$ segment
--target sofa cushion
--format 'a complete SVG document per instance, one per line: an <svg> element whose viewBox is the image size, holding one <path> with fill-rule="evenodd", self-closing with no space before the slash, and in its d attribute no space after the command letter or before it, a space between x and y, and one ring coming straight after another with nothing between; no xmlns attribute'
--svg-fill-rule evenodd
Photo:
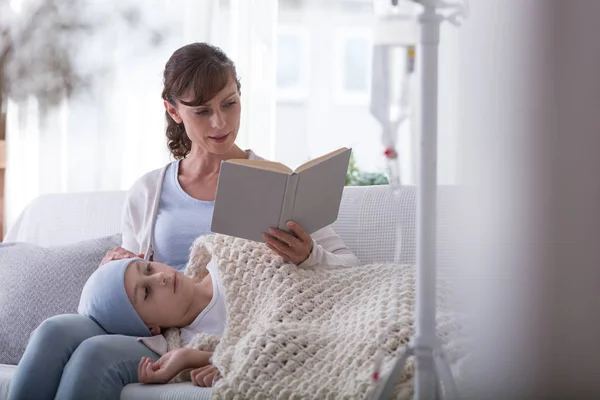
<svg viewBox="0 0 600 400"><path fill-rule="evenodd" d="M16 370L16 366L12 365L6 365L0 364L0 400L8 399L8 388L11 380Z"/></svg>
<svg viewBox="0 0 600 400"><path fill-rule="evenodd" d="M416 246L417 224L417 188L413 186L402 186L396 192L389 186L345 187L337 221L333 225L334 230L341 236L345 243L356 255L363 265L379 262L391 262L399 264L415 264L417 251ZM436 238L437 264L440 269L452 268L456 263L459 220L461 205L461 190L454 186L439 186L437 198Z"/></svg>
<svg viewBox="0 0 600 400"><path fill-rule="evenodd" d="M167 399L172 400L187 400L191 399L198 400L209 400L213 389L194 386L191 382L183 382L181 383L172 383L165 385L156 385L130 384L124 387L120 396L120 400L163 400Z"/></svg>
<svg viewBox="0 0 600 400"><path fill-rule="evenodd" d="M66 246L46 248L26 243L10 243L0 244L0 318L0 364L17 364L24 351L31 332L44 320L53 315L76 312L81 291L87 279L96 268L107 251L121 243L121 234L81 242Z"/></svg>
<svg viewBox="0 0 600 400"><path fill-rule="evenodd" d="M416 217L415 212L416 192L414 186L402 186L396 194L390 186L345 187L337 221L333 225L334 230L343 238L344 242L356 255L363 265L379 262L393 262L401 264L413 264L415 260L415 229Z"/></svg>

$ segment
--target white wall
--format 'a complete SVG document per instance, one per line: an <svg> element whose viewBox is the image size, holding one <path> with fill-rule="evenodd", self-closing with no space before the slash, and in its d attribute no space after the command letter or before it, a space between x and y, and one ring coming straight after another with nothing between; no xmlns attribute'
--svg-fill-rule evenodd
<svg viewBox="0 0 600 400"><path fill-rule="evenodd" d="M333 77L336 72L334 55L334 37L336 28L352 27L370 29L373 15L367 11L344 12L332 2L320 2L308 0L303 2L304 6L298 9L280 8L279 25L306 27L309 38L309 83L308 98L300 101L281 101L277 102L276 158L292 164L299 164L307 160L343 146L353 147L356 159L360 166L369 170L385 170L385 161L382 155L383 150L379 136L378 124L368 111L368 103L357 105L344 105L336 104L333 93Z"/></svg>

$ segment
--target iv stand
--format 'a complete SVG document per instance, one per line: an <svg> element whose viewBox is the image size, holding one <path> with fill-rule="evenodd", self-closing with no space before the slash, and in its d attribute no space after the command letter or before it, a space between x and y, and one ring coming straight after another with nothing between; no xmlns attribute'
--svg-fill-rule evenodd
<svg viewBox="0 0 600 400"><path fill-rule="evenodd" d="M441 346L441 342L436 333L436 257L437 137L438 93L438 50L441 21L448 20L457 26L459 17L464 15L466 9L458 4L449 3L442 0L412 0L423 5L423 11L418 18L421 26L420 44L421 90L420 131L419 183L417 189L417 221L416 310L415 315L416 331L403 355L395 363L389 375L385 377L376 398L380 400L386 400L393 397L395 386L408 358L415 355L415 388L414 399L423 400L442 398L453 400L457 398L457 389ZM451 8L455 11L448 16L438 13L438 8ZM393 5L398 0L392 0Z"/></svg>

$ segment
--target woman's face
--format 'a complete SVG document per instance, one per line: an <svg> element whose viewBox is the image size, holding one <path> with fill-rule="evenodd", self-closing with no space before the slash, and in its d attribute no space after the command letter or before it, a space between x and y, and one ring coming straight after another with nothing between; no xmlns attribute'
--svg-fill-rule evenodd
<svg viewBox="0 0 600 400"><path fill-rule="evenodd" d="M195 288L192 280L172 267L161 263L144 261L134 261L127 267L124 277L124 281L126 292L137 313L154 334L160 333L160 328L177 327L184 326L189 319L193 317L189 315L193 310Z"/></svg>
<svg viewBox="0 0 600 400"><path fill-rule="evenodd" d="M237 85L234 79L230 79L228 84L210 100L199 106L187 106L178 101L176 107L165 100L165 107L173 119L178 123L183 123L188 136L192 143L210 153L219 154L226 154L232 147L236 139L240 124L241 107L240 102L240 96L237 89ZM187 103L192 100L192 96L188 96L181 99Z"/></svg>

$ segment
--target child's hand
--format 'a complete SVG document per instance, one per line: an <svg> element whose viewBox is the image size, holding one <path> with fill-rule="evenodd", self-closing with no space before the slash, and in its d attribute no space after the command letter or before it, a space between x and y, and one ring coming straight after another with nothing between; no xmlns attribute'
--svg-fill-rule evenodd
<svg viewBox="0 0 600 400"><path fill-rule="evenodd" d="M191 371L191 380L194 385L202 387L212 387L215 382L219 380L221 376L218 370L214 365L208 365L203 367L195 369Z"/></svg>
<svg viewBox="0 0 600 400"><path fill-rule="evenodd" d="M188 349L183 348L168 352L155 362L152 362L151 358L143 357L138 366L138 380L142 383L167 383L180 372L187 368L186 366L189 358L187 352Z"/></svg>

